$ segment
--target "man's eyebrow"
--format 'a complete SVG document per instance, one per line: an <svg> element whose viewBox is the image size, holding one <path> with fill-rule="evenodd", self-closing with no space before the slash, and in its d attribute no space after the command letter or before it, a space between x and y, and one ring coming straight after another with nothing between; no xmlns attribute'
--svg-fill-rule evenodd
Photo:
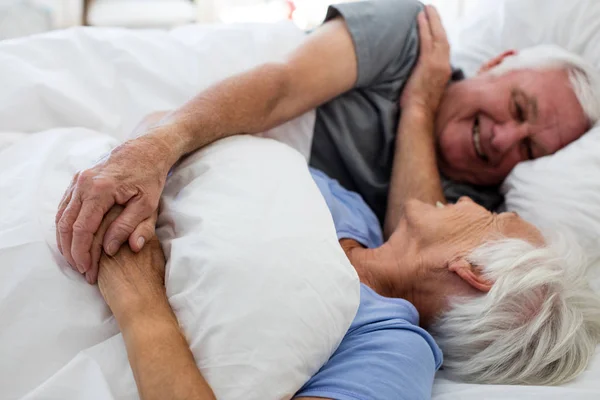
<svg viewBox="0 0 600 400"><path fill-rule="evenodd" d="M525 99L527 103L528 113L529 119L534 123L536 122L539 116L538 109L538 103L536 98L528 96L523 90L519 89L515 89L514 92L519 96L520 96Z"/></svg>
<svg viewBox="0 0 600 400"><path fill-rule="evenodd" d="M537 99L534 97L528 97L528 105L531 111L532 118L532 122L537 122L539 116L538 111L538 106Z"/></svg>

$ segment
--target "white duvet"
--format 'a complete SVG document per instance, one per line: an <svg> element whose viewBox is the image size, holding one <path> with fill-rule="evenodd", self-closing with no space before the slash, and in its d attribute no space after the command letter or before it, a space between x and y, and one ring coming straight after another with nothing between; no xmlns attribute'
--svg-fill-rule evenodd
<svg viewBox="0 0 600 400"><path fill-rule="evenodd" d="M46 243L53 243L54 231L51 218L63 190L73 173L123 139L143 116L152 111L174 107L214 81L268 59L277 58L302 39L296 30L281 26L278 32L259 26L205 28L189 27L166 33L153 31L131 32L116 30L79 30L54 33L34 38L0 43L0 272L0 398L5 399L136 399L137 395L118 329L95 289L64 274ZM485 386L462 384L446 380L441 372L434 386L434 399L600 399L600 361L597 356L586 372L574 382L558 388L545 387ZM310 143L309 136L291 139L290 132L311 131L314 116L308 115L270 134L291 144L304 154ZM322 338L326 347L333 348L338 338L331 335ZM234 389L243 382L232 381L224 383ZM31 134L46 131L35 139ZM346 275L351 288L353 277ZM352 301L344 306L352 308Z"/></svg>
<svg viewBox="0 0 600 400"><path fill-rule="evenodd" d="M144 32L75 30L19 41L0 43L0 108L2 129L9 132L0 134L0 394L1 399L117 400L139 398L119 331L97 288L86 284L81 277L69 270L56 252L53 219L59 199L75 171L89 166L123 139L143 115L155 110L176 107L208 84L257 63L277 59L303 39L303 34L290 25L229 28L187 28L172 32ZM353 320L359 301L358 276L338 244L330 213L307 169L306 160L315 113L310 113L264 135L279 138L236 137L221 141L184 160L171 175L163 194L158 233L168 259L166 279L168 297L202 372L219 399L289 399L330 357Z"/></svg>

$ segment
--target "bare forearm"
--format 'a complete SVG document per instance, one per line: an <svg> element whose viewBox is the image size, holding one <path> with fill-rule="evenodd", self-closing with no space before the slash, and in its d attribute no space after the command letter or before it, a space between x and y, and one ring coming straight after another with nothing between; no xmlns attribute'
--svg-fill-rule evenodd
<svg viewBox="0 0 600 400"><path fill-rule="evenodd" d="M178 136L178 151L183 155L194 151L222 138L243 133L251 134L265 131L280 124L294 115L289 115L281 108L287 95L289 78L285 64L270 63L266 64L249 71L222 81L208 88L179 108L166 115L159 124L163 131L167 130Z"/></svg>
<svg viewBox="0 0 600 400"><path fill-rule="evenodd" d="M198 370L187 342L180 330L175 316L165 298L164 303L158 307L153 307L151 313L137 313L119 321L125 342L130 362L138 388L141 399L146 400L202 400L215 399L213 392Z"/></svg>
<svg viewBox="0 0 600 400"><path fill-rule="evenodd" d="M265 64L220 82L208 88L176 110L166 115L155 128L148 132L171 144L175 155L181 157L219 139L238 134L252 134L266 131L308 111L351 89L357 80L357 63L352 39L343 19L337 18L325 24L312 34L282 62Z"/></svg>
<svg viewBox="0 0 600 400"><path fill-rule="evenodd" d="M408 108L403 110L398 129L394 161L393 165L384 230L386 238L393 233L404 211L404 205L408 199L417 199L427 203L434 204L439 201L445 202L436 159L435 146L435 139L433 133L434 115L419 108Z"/></svg>

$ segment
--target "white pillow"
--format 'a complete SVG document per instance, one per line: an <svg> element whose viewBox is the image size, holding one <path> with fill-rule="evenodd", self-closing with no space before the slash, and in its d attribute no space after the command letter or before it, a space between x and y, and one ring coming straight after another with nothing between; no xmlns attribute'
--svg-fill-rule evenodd
<svg viewBox="0 0 600 400"><path fill-rule="evenodd" d="M600 67L600 2L593 0L566 1L562 0L499 0L471 2L473 6L460 21L449 27L453 53L453 62L469 76L473 76L484 62L508 49L521 49L540 44L555 44L581 56L596 67Z"/></svg>
<svg viewBox="0 0 600 400"><path fill-rule="evenodd" d="M219 399L288 399L328 360L352 322L359 302L359 286L356 273L338 244L330 213L310 175L304 159L299 153L275 141L246 136L222 140L187 159L170 177L164 192L158 233L168 256L167 287L170 301L186 334L199 366Z"/></svg>
<svg viewBox="0 0 600 400"><path fill-rule="evenodd" d="M595 0L566 1L562 0L505 0L480 2L464 19L455 25L452 37L454 65L464 69L468 76L473 76L484 62L508 49L520 49L539 44L555 44L581 56L600 69L600 2ZM503 183L502 190L506 197L506 206L542 228L560 225L572 228L578 239L593 253L600 243L600 132L598 128L589 132L580 139L554 155L518 165Z"/></svg>

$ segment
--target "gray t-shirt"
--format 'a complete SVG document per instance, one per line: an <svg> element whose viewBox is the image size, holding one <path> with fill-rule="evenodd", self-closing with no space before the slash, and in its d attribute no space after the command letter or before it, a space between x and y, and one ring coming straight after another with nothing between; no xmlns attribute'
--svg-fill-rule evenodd
<svg viewBox="0 0 600 400"><path fill-rule="evenodd" d="M344 18L353 40L357 58L358 76L355 88L318 108L310 159L310 165L337 180L347 189L359 193L373 210L381 222L384 218L387 204L387 198L395 147L395 140L400 114L399 103L400 95L418 59L419 41L416 17L423 5L415 0L370 0L335 5L329 8L325 21L340 16ZM449 201L454 201L463 194L469 196L489 209L495 208L503 201L496 188L477 188L443 179L445 195Z"/></svg>

